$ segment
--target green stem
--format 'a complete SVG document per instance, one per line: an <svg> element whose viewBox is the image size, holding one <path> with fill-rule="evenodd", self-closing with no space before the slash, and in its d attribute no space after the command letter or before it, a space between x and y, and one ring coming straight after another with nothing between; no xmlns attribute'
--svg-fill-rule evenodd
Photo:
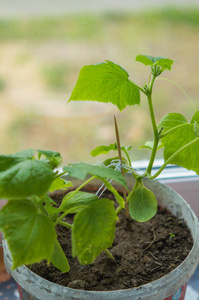
<svg viewBox="0 0 199 300"><path fill-rule="evenodd" d="M140 91L146 95L147 95L147 92L142 88L136 84L132 81L130 80L128 80L132 83L134 84L132 85L135 85Z"/></svg>
<svg viewBox="0 0 199 300"><path fill-rule="evenodd" d="M123 208L121 206L118 206L117 210L116 208L116 215L118 215Z"/></svg>
<svg viewBox="0 0 199 300"><path fill-rule="evenodd" d="M55 179L62 176L63 175L64 175L68 172L63 172L61 173L56 175L55 178Z"/></svg>
<svg viewBox="0 0 199 300"><path fill-rule="evenodd" d="M161 167L155 174L151 176L150 174L147 174L150 179L153 179L157 177L170 162L181 152L189 147L196 142L199 141L199 137L195 139L185 145L179 149L169 157Z"/></svg>
<svg viewBox="0 0 199 300"><path fill-rule="evenodd" d="M114 260L115 260L115 259L111 253L110 253L108 249L104 250L104 251L108 257Z"/></svg>
<svg viewBox="0 0 199 300"><path fill-rule="evenodd" d="M154 111L152 101L152 90L155 79L155 76L153 76L149 89L149 93L147 97L148 101L148 103L150 114L153 130L154 138L154 142L152 151L150 159L149 164L146 171L143 175L144 176L146 172L147 173L151 174L151 172L155 158L156 153L157 151L159 139L158 129L157 128Z"/></svg>
<svg viewBox="0 0 199 300"><path fill-rule="evenodd" d="M61 221L60 220L58 224L68 228L72 228L72 225L66 222Z"/></svg>
<svg viewBox="0 0 199 300"><path fill-rule="evenodd" d="M90 178L81 185L72 193L71 194L69 198L68 199L68 200L72 198L73 196L74 195L82 188L92 180L96 178L97 177L93 176ZM65 212L59 217L55 223L56 226L68 213L68 211Z"/></svg>
<svg viewBox="0 0 199 300"><path fill-rule="evenodd" d="M127 158L129 165L129 166L133 166L132 165L130 157L125 149L121 149L125 154Z"/></svg>
<svg viewBox="0 0 199 300"><path fill-rule="evenodd" d="M190 102L193 107L194 110L197 111L196 107L191 99L182 87L175 82L167 78L159 78L156 80L164 80L170 82L179 88L184 94Z"/></svg>
<svg viewBox="0 0 199 300"><path fill-rule="evenodd" d="M159 136L160 139L171 133L173 131L184 126L188 126L186 125L190 126L190 123L184 123L179 125L178 125L168 130L164 133Z"/></svg>

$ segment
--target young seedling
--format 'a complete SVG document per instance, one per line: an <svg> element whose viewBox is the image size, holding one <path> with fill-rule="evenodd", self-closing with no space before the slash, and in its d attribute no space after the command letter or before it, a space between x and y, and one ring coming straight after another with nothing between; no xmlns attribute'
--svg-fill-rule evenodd
<svg viewBox="0 0 199 300"><path fill-rule="evenodd" d="M148 104L154 139L153 142L146 142L145 147L150 149L151 153L148 165L143 174L138 173L131 164L131 160L128 153L131 147L120 147L118 141L118 132L117 125L115 120L117 143L106 146L99 146L92 151L91 155L95 156L108 153L110 150L119 151L119 160L122 165L121 172L124 169L128 169L136 180L134 188L130 192L127 198L126 210L129 210L130 216L137 221L146 221L153 217L157 210L157 203L154 194L143 185L143 178L155 179L164 169L169 164L175 164L194 171L199 175L199 111L196 111L189 123L184 116L179 113L170 113L164 116L161 121L157 124L154 112L152 97L155 80L166 70L171 70L174 60L163 57L155 57L144 55L138 55L135 60L150 67L150 71L148 83L141 87L129 79L128 73L121 67L113 62L109 61L95 65L84 66L81 70L75 87L69 101L85 101L85 100L102 102L106 103L110 102L118 107L121 112L125 107L140 103L140 93L147 97ZM157 151L160 147L164 147L164 163L155 174L152 174L152 170ZM126 156L126 164L120 156L120 148Z"/></svg>
<svg viewBox="0 0 199 300"><path fill-rule="evenodd" d="M13 269L23 264L32 264L44 259L53 264L63 272L68 272L70 268L68 261L57 239L56 226L60 225L70 229L72 237L72 256L78 258L79 262L84 265L92 263L103 250L109 257L113 258L109 250L114 240L116 223L121 210L125 209L127 219L132 218L141 222L146 221L153 217L157 210L157 202L153 193L143 185L143 178L155 179L168 164L176 164L199 173L199 111L196 111L190 123L180 113L173 113L166 115L157 125L154 113L152 99L152 92L155 80L164 70L170 70L174 61L168 58L139 55L135 60L150 66L151 71L148 84L141 87L129 80L129 74L119 66L109 61L101 64L83 67L69 101L90 100L104 102L113 102L121 111L128 105L140 104L140 92L147 96L154 138L154 142L146 143L146 147L151 148L151 154L148 166L142 174L138 173L132 165L129 153L130 147L121 146L116 118L114 119L116 132L116 143L105 146L99 146L90 153L95 156L113 151L118 151L118 156L112 159L108 159L101 164L93 165L82 163L70 164L64 167L62 173L57 170L62 161L61 155L57 152L48 150L37 150L37 156L32 149L9 155L0 155L0 199L7 199L8 203L0 210L0 228L3 232L13 259ZM113 193L118 205L115 209L112 201L103 197L99 193L91 194L80 190L93 179L99 179L105 187ZM72 177L83 181L79 186L65 195L59 207L49 196L48 191L52 192L59 189L65 190L73 184L69 181L65 181L61 176L67 173ZM164 147L164 163L156 173L152 175L152 169L158 147ZM128 170L135 179L135 184L132 190L128 190L124 176ZM122 197L110 182L113 180L122 185L124 189ZM74 214L74 221L70 224L64 218L69 214Z"/></svg>

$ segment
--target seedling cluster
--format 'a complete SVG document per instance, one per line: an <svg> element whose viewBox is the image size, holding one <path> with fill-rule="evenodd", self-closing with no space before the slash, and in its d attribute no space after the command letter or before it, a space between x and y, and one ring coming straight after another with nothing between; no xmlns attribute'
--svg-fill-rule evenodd
<svg viewBox="0 0 199 300"><path fill-rule="evenodd" d="M132 218L140 222L150 220L157 212L157 203L155 195L143 185L143 178L155 179L168 164L175 164L194 171L199 175L199 112L197 110L189 123L181 113L169 113L157 124L153 108L152 93L155 80L166 70L170 70L174 61L163 57L154 57L143 55L138 55L135 60L150 67L149 83L141 87L129 79L128 73L121 67L109 61L96 65L85 66L81 70L75 87L69 101L80 101L87 100L112 103L122 110L128 105L140 104L140 93L145 94L148 104L154 138L153 142L146 142L145 147L149 148L151 152L149 163L143 174L138 173L131 164L131 159L129 153L130 147L121 146L116 118L115 117L116 142L107 146L98 146L90 153L94 156L108 153L112 151L118 151L116 157L110 158L100 164L94 165L83 163L70 164L64 167L61 174L58 168L62 162L62 157L58 152L47 150L36 150L31 149L8 155L0 155L0 198L9 200L0 212L0 227L9 246L13 261L13 269L23 264L31 264L45 259L63 272L68 272L70 268L68 261L57 239L56 228L57 224L71 229L72 236L72 256L78 258L79 262L84 265L92 263L103 250L109 257L113 258L109 249L114 241L116 222L119 217L121 210L125 209L127 219ZM103 197L103 193L91 194L80 190L94 179L100 180L104 187L112 192L117 203L116 209L111 201ZM61 177L65 174L69 174L73 178L82 179L82 184L75 189L67 193L59 206L49 197L49 193L58 190L66 190L73 185ZM152 175L152 169L157 151L162 146L164 150L164 163L156 173ZM132 190L128 189L124 175L127 171L131 173L135 180L135 184ZM112 184L112 179L123 186L123 198ZM69 214L74 214L73 224L66 223L65 217Z"/></svg>

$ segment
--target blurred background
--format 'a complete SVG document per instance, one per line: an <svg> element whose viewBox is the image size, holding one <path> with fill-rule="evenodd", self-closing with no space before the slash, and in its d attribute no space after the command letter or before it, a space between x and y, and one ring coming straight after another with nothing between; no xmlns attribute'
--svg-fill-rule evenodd
<svg viewBox="0 0 199 300"><path fill-rule="evenodd" d="M108 145L115 142L115 136L113 122L113 114L117 117L122 145L127 146L132 145L131 156L132 160L149 158L149 150L138 150L139 146L152 138L152 134L146 99L143 95L140 106L127 107L120 114L117 108L110 104L103 104L88 102L67 102L75 84L80 70L84 65L100 63L105 60L110 60L122 66L130 74L130 79L142 86L148 82L149 68L135 61L135 57L139 54L146 54L154 56L164 56L177 61L173 66L172 72L167 71L161 76L171 79L183 87L195 105L199 109L199 0L162 1L102 0L98 1L78 0L70 1L62 0L52 1L0 0L0 154L7 154L30 148L55 150L61 153L65 163L81 161L95 162L96 158L90 157L90 151L98 145ZM194 108L179 88L166 81L160 80L155 83L154 92L154 103L157 122L167 113L177 111L183 114L189 121L194 113ZM158 157L163 156L160 151Z"/></svg>

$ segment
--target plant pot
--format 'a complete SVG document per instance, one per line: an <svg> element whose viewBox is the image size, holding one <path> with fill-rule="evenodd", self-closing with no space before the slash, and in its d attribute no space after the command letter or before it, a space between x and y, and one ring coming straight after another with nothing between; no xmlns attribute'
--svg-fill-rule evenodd
<svg viewBox="0 0 199 300"><path fill-rule="evenodd" d="M18 284L21 300L35 299L44 300L54 300L63 299L72 300L76 299L93 300L101 299L108 300L113 300L121 299L125 300L129 299L140 300L183 300L185 294L187 283L190 278L196 269L199 262L199 226L197 218L191 208L181 196L171 189L157 181L144 180L144 184L153 191L157 198L158 202L161 206L166 207L176 216L180 219L184 219L191 232L194 242L193 247L186 259L175 269L173 271L159 279L147 284L135 288L122 290L101 292L97 291L89 291L73 289L49 282L29 270L27 267L23 266L11 272L12 261L6 241L3 241L4 255L4 259L6 267ZM132 177L127 176L127 183L131 189L134 182L133 182Z"/></svg>

